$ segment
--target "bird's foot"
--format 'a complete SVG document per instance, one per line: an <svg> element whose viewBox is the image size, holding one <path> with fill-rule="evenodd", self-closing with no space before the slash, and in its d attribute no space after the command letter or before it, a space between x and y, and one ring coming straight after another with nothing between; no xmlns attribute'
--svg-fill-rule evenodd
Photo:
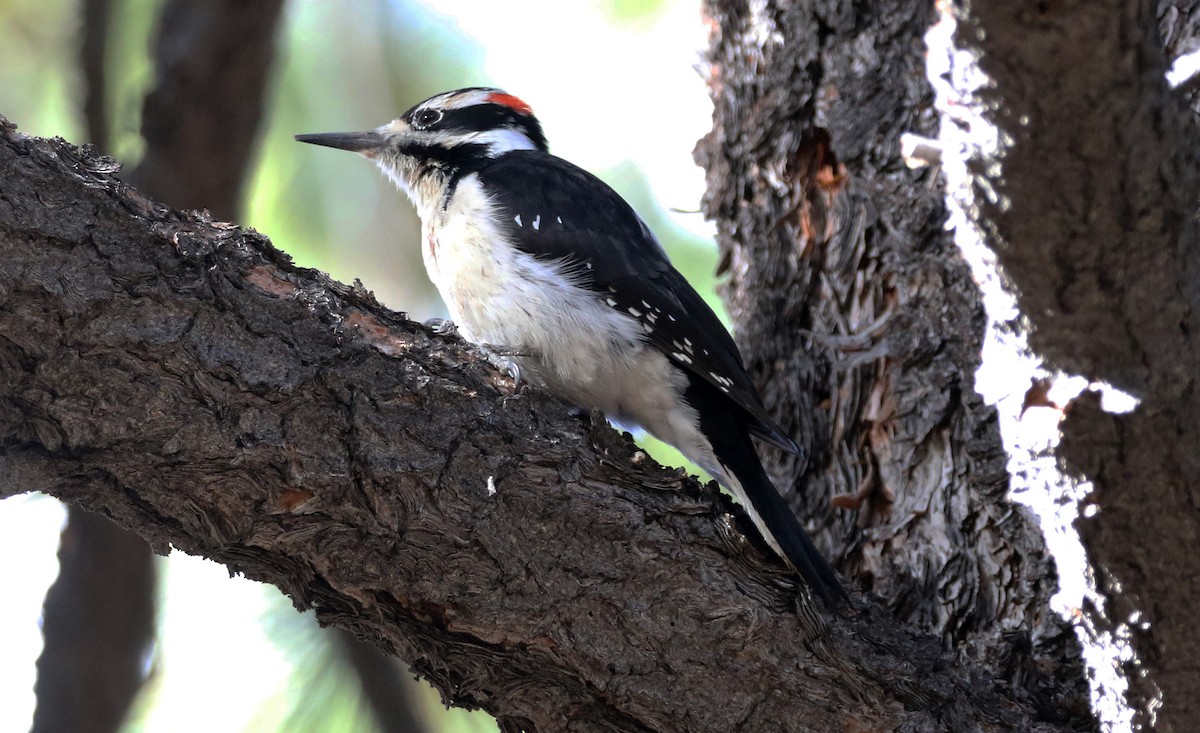
<svg viewBox="0 0 1200 733"><path fill-rule="evenodd" d="M443 336L452 335L458 335L458 331L457 327L453 321L449 319L439 318L432 318L425 321L424 324L427 328L431 329L435 335Z"/></svg>
<svg viewBox="0 0 1200 733"><path fill-rule="evenodd" d="M528 353L513 349L489 344L479 344L480 348L488 362L499 371L513 380L516 391L520 392L526 382L523 378L520 364L512 357L520 357L529 356Z"/></svg>

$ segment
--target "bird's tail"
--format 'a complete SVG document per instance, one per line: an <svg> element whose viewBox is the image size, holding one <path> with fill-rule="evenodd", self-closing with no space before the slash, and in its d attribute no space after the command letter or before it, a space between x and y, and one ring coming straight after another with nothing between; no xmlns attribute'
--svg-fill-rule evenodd
<svg viewBox="0 0 1200 733"><path fill-rule="evenodd" d="M765 472L746 426L740 416L727 409L700 410L701 429L710 442L713 454L723 471L704 466L719 481L735 494L768 544L799 573L816 594L829 605L838 606L848 597L836 573L813 543L782 496L778 492ZM688 394L695 399L696 384Z"/></svg>
<svg viewBox="0 0 1200 733"><path fill-rule="evenodd" d="M717 456L730 471L740 485L743 501L749 504L748 510L757 528L767 541L803 578L813 591L831 606L838 606L846 599L846 592L833 568L813 543L791 509L767 476L747 434L744 438L750 457L726 460L718 450Z"/></svg>

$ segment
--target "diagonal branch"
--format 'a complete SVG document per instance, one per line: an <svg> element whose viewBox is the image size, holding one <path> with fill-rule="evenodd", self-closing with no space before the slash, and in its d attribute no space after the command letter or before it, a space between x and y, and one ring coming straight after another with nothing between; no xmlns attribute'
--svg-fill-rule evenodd
<svg viewBox="0 0 1200 733"><path fill-rule="evenodd" d="M804 600L783 568L730 527L727 503L714 491L656 466L604 423L570 418L561 403L533 391L517 395L463 343L441 339L379 306L369 294L295 267L262 236L156 204L110 177L112 165L61 142L25 138L5 124L0 134L0 380L0 497L38 489L108 515L142 535L161 552L175 546L279 587L301 608L314 608L321 622L345 627L407 660L454 704L486 708L507 728L533 730L971 730L1058 730L1070 711L1048 710L947 657L935 639L918 636L867 603L843 616L826 617Z"/></svg>

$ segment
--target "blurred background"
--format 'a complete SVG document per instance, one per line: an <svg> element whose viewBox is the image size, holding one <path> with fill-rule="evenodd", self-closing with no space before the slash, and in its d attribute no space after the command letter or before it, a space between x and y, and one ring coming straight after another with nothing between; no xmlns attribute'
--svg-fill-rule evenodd
<svg viewBox="0 0 1200 733"><path fill-rule="evenodd" d="M417 220L408 203L368 162L353 155L292 142L294 133L360 130L378 126L433 93L464 86L497 85L529 102L545 126L553 152L598 174L634 204L665 244L677 266L721 313L712 292L716 257L709 226L697 212L704 178L690 157L694 143L710 129L711 104L700 71L706 38L698 0L591 0L582 2L362 0L288 0L273 29L277 49L266 76L262 114L246 163L245 181L230 216L215 202L194 204L266 234L301 265L321 269L345 283L358 278L386 304L419 320L445 314L420 262ZM230 576L224 567L178 553L150 560L157 580L154 638L140 661L145 680L120 731L496 731L496 723L485 713L446 709L435 690L381 657L375 659L294 610L275 588ZM148 154L143 128L144 99L156 80L155 60L172 49L155 49L164 0L0 0L0 112L26 134L89 141L121 162L125 179ZM43 601L74 536L63 532L67 512L55 499L27 494L0 503L0 579L5 590L0 609L0 731L30 731L37 703L35 662L42 652ZM402 722L380 708L366 689L373 678L393 699L411 715ZM660 462L682 466L677 453L644 440ZM101 52L80 50L85 38L103 41ZM99 94L104 103L88 117L84 107ZM98 583L115 582L117 569Z"/></svg>

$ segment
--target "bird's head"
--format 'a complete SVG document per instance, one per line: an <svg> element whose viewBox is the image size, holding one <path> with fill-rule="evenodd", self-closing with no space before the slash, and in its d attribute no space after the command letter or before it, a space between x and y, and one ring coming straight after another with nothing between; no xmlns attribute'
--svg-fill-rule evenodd
<svg viewBox="0 0 1200 733"><path fill-rule="evenodd" d="M492 88L466 88L437 95L419 103L390 123L366 132L308 134L295 136L298 141L357 152L373 160L405 192L422 212L438 204L450 179L507 153L517 150L548 150L540 123L524 101L501 90Z"/></svg>

